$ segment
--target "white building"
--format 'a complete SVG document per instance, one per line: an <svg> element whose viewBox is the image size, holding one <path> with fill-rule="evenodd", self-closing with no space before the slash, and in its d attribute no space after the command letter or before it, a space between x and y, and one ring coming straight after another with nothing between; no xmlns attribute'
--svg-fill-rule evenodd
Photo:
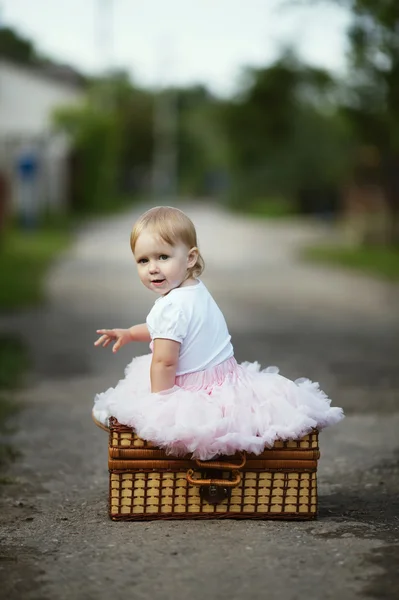
<svg viewBox="0 0 399 600"><path fill-rule="evenodd" d="M28 66L22 66L0 58L0 171L8 180L14 212L24 210L27 202L31 211L36 212L45 206L60 210L65 205L67 185L67 166L68 144L64 137L54 132L53 125L53 112L57 107L81 103L84 96L84 86L82 78L68 68L58 67L45 67L36 68ZM37 159L37 173L27 181L23 178L19 167L23 156L29 154Z"/></svg>

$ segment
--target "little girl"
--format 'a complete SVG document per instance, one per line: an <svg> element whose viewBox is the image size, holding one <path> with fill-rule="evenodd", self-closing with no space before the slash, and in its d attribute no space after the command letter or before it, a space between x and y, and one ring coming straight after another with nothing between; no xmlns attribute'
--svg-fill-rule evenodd
<svg viewBox="0 0 399 600"><path fill-rule="evenodd" d="M135 358L126 368L125 377L116 387L96 396L93 417L98 425L107 428L109 416L114 416L121 423L133 427L138 435L175 455L190 454L195 458L206 460L220 454L231 455L238 451L260 453L276 441L303 437L313 428L320 428L339 422L343 417L343 409L330 407L330 401L317 385L306 379L292 381L278 374L278 368L272 367L261 371L258 363L237 364L223 314L199 277L204 269L204 261L198 249L195 228L190 219L178 209L169 207L155 207L143 214L133 226L130 243L142 284L159 296L144 323L127 329L97 330L100 336L95 345L105 347L112 343L114 353L130 341L149 341L152 354Z"/></svg>

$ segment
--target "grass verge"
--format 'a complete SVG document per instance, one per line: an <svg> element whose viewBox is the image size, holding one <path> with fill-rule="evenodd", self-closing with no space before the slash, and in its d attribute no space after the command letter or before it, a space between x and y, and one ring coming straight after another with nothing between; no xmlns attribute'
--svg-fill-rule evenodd
<svg viewBox="0 0 399 600"><path fill-rule="evenodd" d="M381 248L367 247L360 247L356 248L337 246L325 246L321 245L306 248L303 254L304 258L315 262L338 266L355 270L377 276L393 282L399 281L399 250L386 247Z"/></svg>
<svg viewBox="0 0 399 600"><path fill-rule="evenodd" d="M20 386L23 379L23 375L29 366L29 362L26 349L22 342L18 338L8 335L6 336L0 336L0 469L18 456L17 451L6 440L6 436L11 432L8 424L10 420L18 411L20 406L8 397L7 392ZM8 484L13 482L12 478L0 476L0 484Z"/></svg>
<svg viewBox="0 0 399 600"><path fill-rule="evenodd" d="M236 200L231 204L233 211L242 213L246 215L250 216L274 219L290 217L295 216L297 213L294 203L284 198L261 198L259 199L249 199L240 203Z"/></svg>
<svg viewBox="0 0 399 600"><path fill-rule="evenodd" d="M66 247L70 238L70 232L60 229L44 229L36 232L26 233L16 230L12 230L6 234L0 249L0 269L2 283L0 287L0 310L15 310L38 304L43 300L43 278L50 263L57 254Z"/></svg>
<svg viewBox="0 0 399 600"><path fill-rule="evenodd" d="M36 231L26 232L15 229L8 231L1 240L0 251L0 271L1 275L0 296L0 311L12 311L36 305L44 300L44 279L47 269L54 258L67 246L70 239L70 227L64 223L49 225ZM25 345L16 335L4 335L0 336L0 471L11 461L15 459L18 454L11 444L7 442L7 437L11 432L9 425L11 419L18 411L20 407L11 396L11 391L22 386L24 373L29 369L29 359ZM14 481L0 472L0 484L12 483Z"/></svg>
<svg viewBox="0 0 399 600"><path fill-rule="evenodd" d="M20 383L23 374L29 366L29 362L25 346L17 337L10 335L0 335L0 390L4 391L18 387ZM0 419L2 414L0 409Z"/></svg>

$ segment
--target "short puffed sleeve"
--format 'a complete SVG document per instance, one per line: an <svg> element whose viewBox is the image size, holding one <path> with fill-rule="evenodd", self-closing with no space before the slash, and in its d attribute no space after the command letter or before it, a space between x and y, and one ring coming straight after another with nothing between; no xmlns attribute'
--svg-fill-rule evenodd
<svg viewBox="0 0 399 600"><path fill-rule="evenodd" d="M165 303L156 303L147 317L146 321L149 332L152 339L160 338L173 340L182 343L187 334L188 324L186 316L180 306L176 305L171 302Z"/></svg>

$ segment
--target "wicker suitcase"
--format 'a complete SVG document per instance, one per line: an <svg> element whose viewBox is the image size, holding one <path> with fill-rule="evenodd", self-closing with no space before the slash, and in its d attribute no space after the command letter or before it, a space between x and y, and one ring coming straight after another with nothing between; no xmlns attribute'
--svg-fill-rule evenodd
<svg viewBox="0 0 399 600"><path fill-rule="evenodd" d="M313 519L317 512L317 462L319 457L318 434L316 430L299 440L277 441L271 449L266 449L261 455L243 454L206 461L193 460L188 457L172 457L150 443L138 438L132 429L111 418L109 442L109 516L114 520L195 519L204 518Z"/></svg>

